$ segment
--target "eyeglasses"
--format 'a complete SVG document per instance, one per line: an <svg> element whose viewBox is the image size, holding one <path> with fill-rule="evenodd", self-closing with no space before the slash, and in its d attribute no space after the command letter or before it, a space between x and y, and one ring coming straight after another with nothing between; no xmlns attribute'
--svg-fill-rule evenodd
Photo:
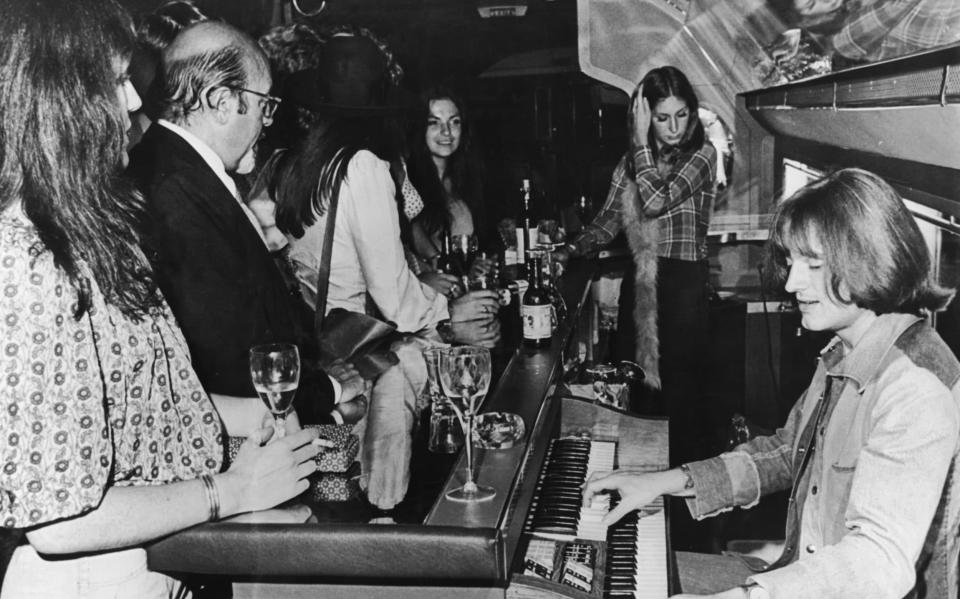
<svg viewBox="0 0 960 599"><path fill-rule="evenodd" d="M233 87L234 90L244 92L250 93L259 97L262 99L261 106L262 114L263 118L269 119L273 117L282 100L280 98L245 88L239 87Z"/></svg>

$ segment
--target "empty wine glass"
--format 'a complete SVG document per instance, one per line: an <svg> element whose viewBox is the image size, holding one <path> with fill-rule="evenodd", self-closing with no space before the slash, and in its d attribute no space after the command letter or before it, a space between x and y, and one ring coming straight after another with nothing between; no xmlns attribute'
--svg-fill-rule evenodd
<svg viewBox="0 0 960 599"><path fill-rule="evenodd" d="M286 417L289 412L299 383L300 359L297 346L289 343L275 343L255 346L249 350L249 362L251 377L255 389L274 417L275 438L285 437L285 425Z"/></svg>
<svg viewBox="0 0 960 599"><path fill-rule="evenodd" d="M422 354L426 365L428 378L425 394L429 397L430 405L430 416L428 436L428 450L435 453L455 453L463 443L463 432L461 419L452 406L450 401L442 391L439 374L441 357L448 349L438 347L423 350Z"/></svg>
<svg viewBox="0 0 960 599"><path fill-rule="evenodd" d="M469 346L448 348L441 356L439 374L444 393L451 399L451 404L461 421L465 439L473 439L475 418L478 401L488 392L491 376L491 363L490 352L485 348ZM462 487L448 492L445 496L454 501L471 502L491 499L496 493L493 488L479 485L474 481L473 466L473 442L466 442L467 472L466 482Z"/></svg>

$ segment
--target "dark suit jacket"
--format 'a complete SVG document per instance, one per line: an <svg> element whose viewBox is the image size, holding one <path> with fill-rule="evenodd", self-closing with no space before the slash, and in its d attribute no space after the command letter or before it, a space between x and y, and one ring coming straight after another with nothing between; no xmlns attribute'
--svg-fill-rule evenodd
<svg viewBox="0 0 960 599"><path fill-rule="evenodd" d="M215 173L183 138L157 123L150 128L131 153L128 173L147 198L146 249L153 264L159 285L179 323L190 348L194 367L208 392L244 396L256 396L248 369L248 349L255 344L279 341L299 343L303 353L307 316L291 295L276 263L240 206ZM302 367L298 409L303 417L306 396L310 397L309 413L327 414L333 406L332 385L325 375Z"/></svg>

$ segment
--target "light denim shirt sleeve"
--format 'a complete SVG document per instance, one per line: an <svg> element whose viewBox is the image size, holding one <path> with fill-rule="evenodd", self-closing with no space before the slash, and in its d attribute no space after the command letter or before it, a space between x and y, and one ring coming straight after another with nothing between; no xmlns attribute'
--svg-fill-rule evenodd
<svg viewBox="0 0 960 599"><path fill-rule="evenodd" d="M689 464L689 470L697 491L696 496L688 498L686 502L694 518L703 519L739 507L750 508L757 504L763 495L774 492L789 489L792 484L792 470L793 448L803 414L804 396L792 409L785 425L770 436L755 438L717 457Z"/></svg>
<svg viewBox="0 0 960 599"><path fill-rule="evenodd" d="M866 427L866 444L851 456L839 455L823 456L828 470L846 466L852 479L844 505L838 505L836 520L809 518L807 510L815 501L808 495L801 529L807 538L829 538L836 525L841 525L842 535L811 552L801 551L799 560L778 569L754 575L751 579L765 588L773 598L901 598L915 585L915 567L940 503L950 463L957 450L960 423L955 396L931 373L902 360L882 374L866 395L875 394L875 400L856 425ZM736 506L750 507L765 493L790 486L792 446L802 421L802 411L794 408L785 427L772 436L751 441L722 456L689 465L698 495L686 501L695 517L702 518ZM831 491L822 488L817 502Z"/></svg>

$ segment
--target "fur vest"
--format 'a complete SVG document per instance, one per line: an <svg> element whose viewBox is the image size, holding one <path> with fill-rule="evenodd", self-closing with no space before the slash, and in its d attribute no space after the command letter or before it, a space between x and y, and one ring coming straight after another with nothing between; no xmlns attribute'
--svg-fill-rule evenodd
<svg viewBox="0 0 960 599"><path fill-rule="evenodd" d="M661 381L659 371L659 345L657 315L657 282L658 260L657 248L659 236L657 219L646 218L641 209L636 184L628 180L624 191L621 195L622 224L634 262L634 276L635 302L632 308L635 332L636 361L645 373L644 384L655 389L661 389ZM620 309L629 309L621 304Z"/></svg>

